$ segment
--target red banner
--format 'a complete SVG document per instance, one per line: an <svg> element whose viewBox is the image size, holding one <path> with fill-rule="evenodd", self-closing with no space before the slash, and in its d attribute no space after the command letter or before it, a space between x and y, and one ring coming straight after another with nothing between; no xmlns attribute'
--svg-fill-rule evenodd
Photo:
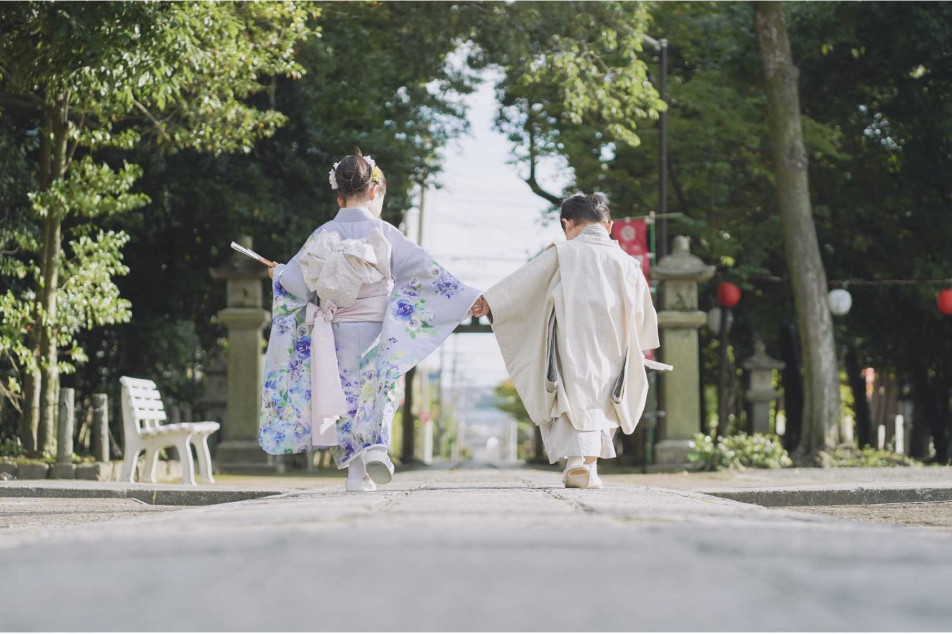
<svg viewBox="0 0 952 634"><path fill-rule="evenodd" d="M627 253L640 261L644 273L647 278L650 269L649 246L647 232L647 224L645 220L619 220L614 222L612 237L617 240L621 248Z"/></svg>
<svg viewBox="0 0 952 634"><path fill-rule="evenodd" d="M618 241L619 245L626 253L639 260L644 274L647 279L650 268L649 245L647 233L647 224L645 220L618 220L613 223L613 233L612 237ZM655 359L654 350L645 352L646 359Z"/></svg>

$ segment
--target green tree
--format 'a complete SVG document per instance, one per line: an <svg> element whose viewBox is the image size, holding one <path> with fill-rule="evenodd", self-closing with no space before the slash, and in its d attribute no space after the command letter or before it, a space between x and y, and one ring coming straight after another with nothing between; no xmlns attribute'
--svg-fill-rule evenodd
<svg viewBox="0 0 952 634"><path fill-rule="evenodd" d="M297 43L295 60L305 71L300 77L275 76L267 79L267 88L247 101L256 108L280 111L288 120L270 138L259 140L249 153L202 153L187 149L173 154L159 151L154 137L139 143L128 157L145 172L135 186L152 201L135 212L103 222L103 228L125 231L131 237L123 259L131 272L117 281L122 297L132 302L133 314L129 323L106 325L80 334L77 341L93 361L78 367L69 384L79 393L114 392L119 377L125 374L155 379L165 397L200 412L209 372L219 362L225 339L216 313L225 306L224 284L210 280L209 271L233 253L227 246L239 234L253 235L256 250L280 261L289 258L315 228L332 217L338 208L326 176L331 164L357 145L377 158L389 181L385 218L399 225L424 173L437 173L440 163L431 156L451 137L466 127L458 95L470 89L469 70L445 61L458 45L459 32L465 28L458 8L451 4L411 3L320 3L307 25L321 35ZM117 409L112 421L121 420Z"/></svg>
<svg viewBox="0 0 952 634"><path fill-rule="evenodd" d="M806 114L837 127L841 151L839 160L812 161L811 184L817 204L818 230L830 277L843 280L941 279L949 276L948 246L952 230L948 220L950 201L947 174L952 165L952 91L947 80L951 57L946 44L952 36L952 12L946 4L914 3L903 5L876 3L863 12L847 3L831 3L828 7L808 3L793 6L789 14L792 44L803 73L801 93ZM848 287L854 297L853 310L840 322L838 338L847 341L854 372L861 365L872 365L882 372L893 372L909 389L908 397L914 402L912 454L927 458L930 436L935 446L937 462L949 461L950 427L949 394L952 383L952 350L949 321L935 310L935 286L855 286ZM865 444L876 439L866 420L859 427L859 440ZM866 397L863 389L853 393L858 400Z"/></svg>
<svg viewBox="0 0 952 634"><path fill-rule="evenodd" d="M494 393L497 398L496 408L508 414L517 421L518 443L521 447L531 437L531 455L534 462L547 462L540 429L531 420L519 396L511 379L507 379L494 388Z"/></svg>
<svg viewBox="0 0 952 634"><path fill-rule="evenodd" d="M294 44L308 35L305 9L295 4L273 3L208 4L204 3L90 3L79 5L19 1L5 7L0 33L0 105L30 113L38 136L30 210L41 228L33 242L37 252L18 254L26 273L33 277L33 292L22 297L32 330L26 374L23 441L34 452L50 451L54 437L55 407L60 371L70 368L60 363L60 349L70 349L72 361L83 360L82 350L74 344L77 331L129 319L129 304L119 296L112 277L126 272L119 251L128 238L122 231L96 231L96 224L143 206L149 199L132 188L142 169L114 158L145 140L168 152L187 148L209 153L250 152L256 139L271 135L285 119L279 112L249 106L247 99L267 89L264 76L300 74L301 68L293 59ZM30 247L28 239L16 238L19 247Z"/></svg>
<svg viewBox="0 0 952 634"><path fill-rule="evenodd" d="M805 389L803 429L800 448L807 455L832 450L840 439L841 410L839 378L831 312L827 298L828 288L825 268L822 260L813 216L807 170L809 161L803 137L798 86L798 70L793 64L782 3L755 2L755 21L766 83L769 135L776 181L776 195L782 227L783 242L794 299L801 342Z"/></svg>
<svg viewBox="0 0 952 634"><path fill-rule="evenodd" d="M645 2L569 2L561 3L523 3L490 5L489 14L474 31L475 47L469 61L477 68L496 65L505 74L497 89L500 107L496 122L498 128L509 136L516 150L515 161L528 164L527 183L536 194L557 205L561 197L543 190L536 180L536 162L542 156L571 155L574 168L584 161L597 163L604 149L614 146L638 147L641 142L639 128L642 122L656 120L665 105L649 79L643 52L643 38L648 19Z"/></svg>

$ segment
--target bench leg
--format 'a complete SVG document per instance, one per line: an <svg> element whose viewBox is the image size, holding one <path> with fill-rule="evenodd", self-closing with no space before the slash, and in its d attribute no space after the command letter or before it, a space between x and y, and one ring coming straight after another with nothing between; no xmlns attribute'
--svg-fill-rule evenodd
<svg viewBox="0 0 952 634"><path fill-rule="evenodd" d="M134 478L138 457L143 450L141 447L136 447L126 446L124 453L124 457L122 470L120 478L121 482L127 482L131 483L135 481Z"/></svg>
<svg viewBox="0 0 952 634"><path fill-rule="evenodd" d="M192 456L190 442L190 436L186 436L176 444L179 454L182 470L182 483L193 486L196 485L194 470L194 462Z"/></svg>
<svg viewBox="0 0 952 634"><path fill-rule="evenodd" d="M198 460L198 481L204 483L214 483L210 453L208 445L208 434L202 434L200 437L192 436L191 441L195 448Z"/></svg>
<svg viewBox="0 0 952 634"><path fill-rule="evenodd" d="M142 482L156 483L156 470L159 448L152 446L154 447L147 448L145 454L144 469L140 479Z"/></svg>

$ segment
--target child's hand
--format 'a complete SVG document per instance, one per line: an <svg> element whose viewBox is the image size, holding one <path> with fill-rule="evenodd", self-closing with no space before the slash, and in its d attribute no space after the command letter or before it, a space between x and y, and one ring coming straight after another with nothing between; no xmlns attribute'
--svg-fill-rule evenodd
<svg viewBox="0 0 952 634"><path fill-rule="evenodd" d="M269 265L268 271L268 275L269 279L273 280L274 278L274 274L277 263L272 263L270 267Z"/></svg>
<svg viewBox="0 0 952 634"><path fill-rule="evenodd" d="M479 318L485 316L490 313L488 304L481 295L476 301L473 306L471 310L474 317Z"/></svg>

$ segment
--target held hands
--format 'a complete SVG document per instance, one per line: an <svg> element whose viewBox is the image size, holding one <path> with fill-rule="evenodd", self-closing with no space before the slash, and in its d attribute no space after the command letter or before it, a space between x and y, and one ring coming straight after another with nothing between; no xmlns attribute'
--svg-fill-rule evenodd
<svg viewBox="0 0 952 634"><path fill-rule="evenodd" d="M474 317L479 318L488 315L490 311L488 304L484 298L485 297L480 296L472 306L471 311Z"/></svg>

